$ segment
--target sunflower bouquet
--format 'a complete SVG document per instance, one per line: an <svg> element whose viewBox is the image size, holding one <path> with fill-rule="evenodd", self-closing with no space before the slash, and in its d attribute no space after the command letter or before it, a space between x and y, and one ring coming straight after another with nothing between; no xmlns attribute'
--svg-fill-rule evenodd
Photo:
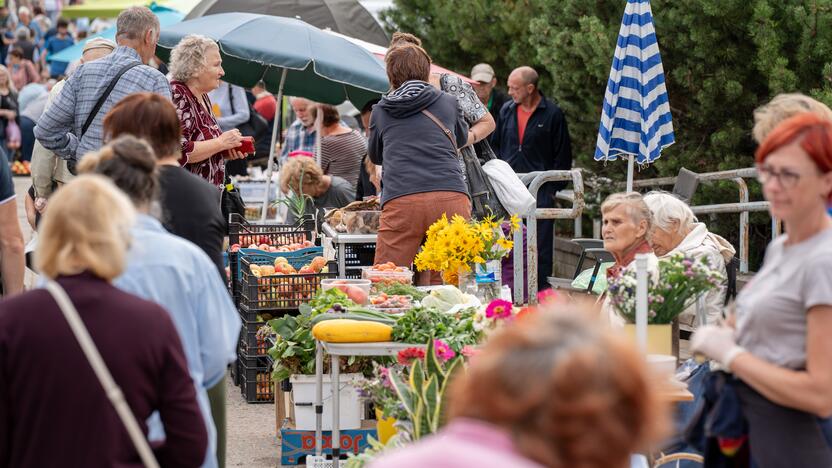
<svg viewBox="0 0 832 468"><path fill-rule="evenodd" d="M460 271L471 271L472 264L483 264L491 260L499 260L508 254L513 247L513 241L504 236L501 226L503 219L497 220L490 217L478 221L468 220L456 214L450 220L445 215L430 226L427 232L427 239L421 251L415 258L416 268L420 271L433 270L442 272L444 280L448 283L456 283ZM510 235L520 228L520 219L513 214L510 219Z"/></svg>

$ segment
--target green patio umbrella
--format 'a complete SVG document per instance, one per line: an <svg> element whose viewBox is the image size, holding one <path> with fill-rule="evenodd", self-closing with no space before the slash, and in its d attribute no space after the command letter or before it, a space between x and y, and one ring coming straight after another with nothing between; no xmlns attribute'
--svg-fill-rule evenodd
<svg viewBox="0 0 832 468"><path fill-rule="evenodd" d="M201 34L216 40L219 46L226 75L223 80L249 89L262 79L269 91L277 93L282 83L285 94L305 97L318 102L339 104L348 99L358 108L389 89L384 63L364 49L347 40L327 33L298 19L246 13L223 13L189 20L162 29L156 54L167 62L171 49L187 34Z"/></svg>
<svg viewBox="0 0 832 468"><path fill-rule="evenodd" d="M267 90L277 94L277 103L281 102L284 94L303 97L322 103L337 104L349 100L359 109L372 99L376 98L389 89L384 63L364 48L341 37L328 33L297 19L247 13L223 13L190 20L162 29L157 48L157 55L167 62L171 51L182 38L190 34L202 34L217 41L226 74L223 80L249 89L260 81L264 82ZM266 196L268 196L271 179L278 125L274 125L267 171ZM278 105L275 122L279 122L282 106ZM266 219L267 205L265 198L262 219Z"/></svg>

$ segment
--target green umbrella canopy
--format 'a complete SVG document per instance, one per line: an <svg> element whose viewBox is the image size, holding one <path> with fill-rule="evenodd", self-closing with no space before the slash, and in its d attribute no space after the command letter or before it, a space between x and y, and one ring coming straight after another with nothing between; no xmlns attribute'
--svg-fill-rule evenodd
<svg viewBox="0 0 832 468"><path fill-rule="evenodd" d="M388 91L389 86L383 62L362 47L296 19L246 13L224 13L193 19L162 29L156 55L168 62L171 51L182 38L190 34L202 34L218 42L226 75L223 80L249 89L262 79L269 91L277 93L283 70L287 70L284 94L305 97L314 101L335 104L348 100L360 109L368 101Z"/></svg>

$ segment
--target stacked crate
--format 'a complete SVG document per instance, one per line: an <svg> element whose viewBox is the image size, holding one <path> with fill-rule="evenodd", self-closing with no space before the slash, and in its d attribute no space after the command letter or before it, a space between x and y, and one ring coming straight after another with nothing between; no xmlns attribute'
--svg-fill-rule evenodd
<svg viewBox="0 0 832 468"><path fill-rule="evenodd" d="M266 338L270 332L266 320L288 314L296 314L300 305L313 297L319 286L321 278L337 276L334 265L330 265L332 273L310 274L297 274L260 277L251 272L252 265L274 265L276 257L284 257L294 268L299 269L310 262L314 257L322 255L322 247L312 247L290 252L265 252L261 250L244 248L227 254L229 261L231 294L242 320L242 327L238 344L238 358L233 370L235 383L240 385L242 393L248 403L266 403L274 401L274 387L271 377L272 361L268 354L269 344ZM271 224L263 225L251 224L238 215L231 215L230 232L230 245L238 244L246 248L249 244L280 246L315 240L313 231L300 226Z"/></svg>

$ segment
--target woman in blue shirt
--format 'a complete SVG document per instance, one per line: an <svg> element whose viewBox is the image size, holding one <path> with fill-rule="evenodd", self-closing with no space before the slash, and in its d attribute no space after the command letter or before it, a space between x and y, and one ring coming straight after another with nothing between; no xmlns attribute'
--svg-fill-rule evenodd
<svg viewBox="0 0 832 468"><path fill-rule="evenodd" d="M115 139L96 153L87 154L78 166L81 173L97 173L109 177L131 198L138 212L136 226L131 230L132 241L125 273L115 280L115 285L121 289L162 305L171 316L182 341L191 375L209 434L209 445L203 467L219 467L217 456L217 438L207 391L218 385L223 385L226 368L235 358L236 345L241 322L226 289L209 257L195 245L166 231L158 220L151 216L156 200L158 185L156 163L152 148L143 140L126 134ZM161 436L161 425L151 417L149 424L151 438Z"/></svg>

